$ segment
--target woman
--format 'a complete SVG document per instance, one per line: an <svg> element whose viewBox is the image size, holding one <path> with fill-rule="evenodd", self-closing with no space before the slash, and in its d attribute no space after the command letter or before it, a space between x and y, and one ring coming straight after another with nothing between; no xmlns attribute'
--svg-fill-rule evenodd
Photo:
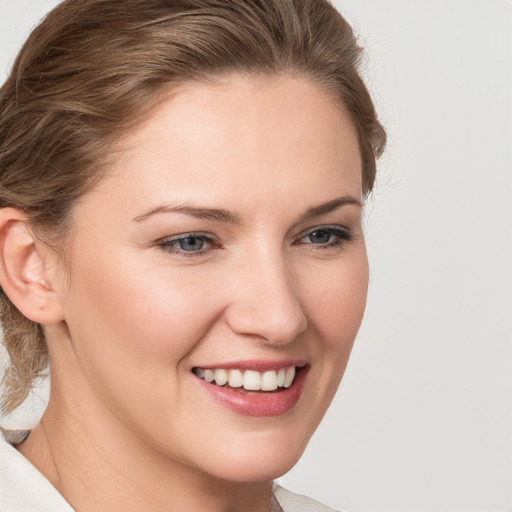
<svg viewBox="0 0 512 512"><path fill-rule="evenodd" d="M51 388L49 404L39 424L29 433L7 433L0 447L3 470L0 503L6 510L173 510L250 511L325 510L324 506L275 487L271 482L294 466L332 399L340 381L364 311L368 272L361 217L364 200L374 184L375 164L386 139L356 65L361 52L346 21L324 0L179 0L68 0L56 8L31 34L0 93L0 203L2 314L4 341L12 361L5 378L4 410L11 411L22 402L33 380L50 368Z"/></svg>

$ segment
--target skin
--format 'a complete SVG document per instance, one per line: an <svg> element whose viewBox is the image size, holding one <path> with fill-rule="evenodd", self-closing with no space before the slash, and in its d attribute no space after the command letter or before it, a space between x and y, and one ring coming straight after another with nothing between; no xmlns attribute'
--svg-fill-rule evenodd
<svg viewBox="0 0 512 512"><path fill-rule="evenodd" d="M170 510L191 511L268 510L272 480L294 466L329 405L341 379L364 311L369 270L361 224L361 163L357 139L347 113L320 88L306 79L284 76L268 79L231 75L209 84L191 84L174 93L121 142L114 167L95 189L85 195L73 210L74 230L66 258L59 258L36 239L43 284L54 293L56 318L46 322L52 374L51 399L42 420L19 450L41 470L76 510ZM299 402L289 411L279 416L255 417L238 414L209 397L192 371L192 367L251 360L277 361L289 358L303 359L310 367ZM148 214L163 205L181 205L228 210L237 222L202 218L175 210ZM185 254L171 238L192 231L215 237L199 253ZM329 234L329 243L319 243L305 232L321 226L335 226L349 233L350 241ZM352 202L305 218L307 210L342 197Z"/></svg>

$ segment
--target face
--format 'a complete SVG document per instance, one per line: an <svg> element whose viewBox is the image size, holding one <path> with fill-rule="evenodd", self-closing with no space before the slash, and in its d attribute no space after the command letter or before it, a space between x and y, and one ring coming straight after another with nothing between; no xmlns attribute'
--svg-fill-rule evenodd
<svg viewBox="0 0 512 512"><path fill-rule="evenodd" d="M245 481L268 480L285 472L297 461L331 401L341 378L364 311L368 277L367 260L361 225L361 163L356 135L347 114L316 85L300 78L253 79L230 76L214 84L190 84L169 97L140 126L123 140L111 173L74 208L75 230L72 238L62 303L72 352L53 344L53 371L64 378L73 369L69 393L81 396L75 403L94 407L96 425L119 420L126 432L161 453L171 462L218 477Z"/></svg>

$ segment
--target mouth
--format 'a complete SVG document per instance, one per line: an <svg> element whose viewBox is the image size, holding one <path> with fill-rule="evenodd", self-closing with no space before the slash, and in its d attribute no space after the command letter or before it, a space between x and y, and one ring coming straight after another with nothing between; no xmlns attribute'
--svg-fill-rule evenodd
<svg viewBox="0 0 512 512"><path fill-rule="evenodd" d="M294 365L289 362L277 368L269 368L267 363L256 364L242 363L230 368L223 367L213 368L194 367L192 371L201 387L216 402L236 413L246 416L259 417L279 416L295 408L301 397L310 365L304 363ZM260 371L256 369L259 365Z"/></svg>
<svg viewBox="0 0 512 512"><path fill-rule="evenodd" d="M211 368L205 369L198 367L193 368L193 373L198 377L208 383L221 387L228 387L243 392L272 392L287 389L291 387L297 374L301 368L293 365L274 370L270 370L262 372L254 370L228 369L220 368Z"/></svg>

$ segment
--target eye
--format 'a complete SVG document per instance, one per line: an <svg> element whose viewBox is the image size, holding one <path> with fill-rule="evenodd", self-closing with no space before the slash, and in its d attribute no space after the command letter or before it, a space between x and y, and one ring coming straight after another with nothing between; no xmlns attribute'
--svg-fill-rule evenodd
<svg viewBox="0 0 512 512"><path fill-rule="evenodd" d="M175 242L176 246L180 249L187 252L192 252L199 251L203 249L205 245L205 240L201 238L191 236L193 237L189 237L181 239L177 239Z"/></svg>
<svg viewBox="0 0 512 512"><path fill-rule="evenodd" d="M319 226L311 229L302 234L294 243L295 245L300 244L306 244L314 246L318 248L326 248L340 246L352 239L351 233L348 229L341 226Z"/></svg>
<svg viewBox="0 0 512 512"><path fill-rule="evenodd" d="M188 233L177 236L163 239L157 242L157 245L162 249L171 253L186 256L192 256L205 253L207 250L215 246L215 239L210 235L203 233Z"/></svg>
<svg viewBox="0 0 512 512"><path fill-rule="evenodd" d="M314 244L325 244L331 241L334 236L335 235L331 232L327 230L323 229L324 230L318 230L311 233L304 238L309 239L310 242Z"/></svg>

